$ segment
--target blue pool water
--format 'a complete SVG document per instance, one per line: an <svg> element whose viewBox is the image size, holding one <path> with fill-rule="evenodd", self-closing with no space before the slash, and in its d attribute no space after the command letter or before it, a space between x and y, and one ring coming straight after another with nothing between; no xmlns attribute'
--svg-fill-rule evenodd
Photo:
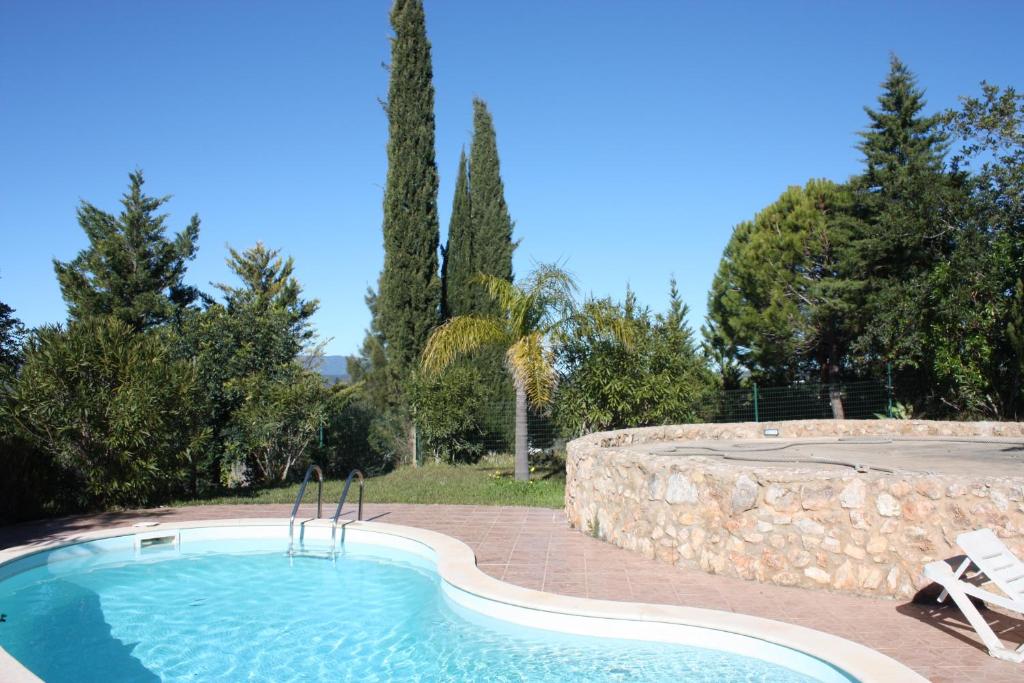
<svg viewBox="0 0 1024 683"><path fill-rule="evenodd" d="M753 658L693 647L570 635L512 625L456 606L445 596L439 576L424 558L381 546L348 544L337 560L284 556L280 542L219 540L191 543L181 550L138 557L124 551L85 553L70 561L46 563L0 580L0 610L8 616L0 626L0 645L45 681L355 681L614 681L803 682L817 679Z"/></svg>

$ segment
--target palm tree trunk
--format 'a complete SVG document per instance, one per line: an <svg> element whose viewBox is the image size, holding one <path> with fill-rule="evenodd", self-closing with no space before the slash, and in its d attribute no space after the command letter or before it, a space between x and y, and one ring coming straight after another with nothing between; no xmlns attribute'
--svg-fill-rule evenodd
<svg viewBox="0 0 1024 683"><path fill-rule="evenodd" d="M515 479L519 481L529 481L528 446L527 417L527 400L525 388L520 383L516 381L515 442Z"/></svg>

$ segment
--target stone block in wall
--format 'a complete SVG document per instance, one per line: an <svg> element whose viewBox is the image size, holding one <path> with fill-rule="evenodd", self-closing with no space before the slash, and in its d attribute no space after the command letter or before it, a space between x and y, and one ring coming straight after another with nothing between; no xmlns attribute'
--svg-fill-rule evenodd
<svg viewBox="0 0 1024 683"><path fill-rule="evenodd" d="M937 474L822 474L821 470L759 467L699 458L679 460L646 452L643 446L665 439L761 438L762 425L690 425L587 436L569 443L567 459L566 514L571 524L584 530L597 519L602 539L662 561L715 573L778 584L900 598L909 598L921 583L920 567L931 559L956 555L955 538L959 532L984 526L992 527L1013 549L1024 554L1024 478L971 478ZM1024 424L950 423L821 420L779 424L784 436L883 435L889 430L902 434L1024 436Z"/></svg>

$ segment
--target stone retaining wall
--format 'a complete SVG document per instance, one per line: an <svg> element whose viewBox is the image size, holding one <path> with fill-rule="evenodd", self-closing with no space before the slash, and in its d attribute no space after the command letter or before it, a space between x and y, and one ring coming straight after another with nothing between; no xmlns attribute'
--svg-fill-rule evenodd
<svg viewBox="0 0 1024 683"><path fill-rule="evenodd" d="M1024 476L1006 478L846 471L791 467L769 467L697 457L678 457L651 454L637 444L682 440L762 439L765 427L779 427L784 438L839 436L962 436L1023 437L1024 423L977 423L877 420L852 421L813 420L772 423L712 424L646 428L593 434L567 444L566 512L572 526L617 545L669 563L751 580L877 596L909 598L922 586L921 569L926 562L956 555L955 536L978 527L991 527L1019 556L1024 557Z"/></svg>

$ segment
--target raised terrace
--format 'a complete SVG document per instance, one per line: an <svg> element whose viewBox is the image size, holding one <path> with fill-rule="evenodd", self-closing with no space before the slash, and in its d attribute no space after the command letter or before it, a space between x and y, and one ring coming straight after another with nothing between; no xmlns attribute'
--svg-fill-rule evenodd
<svg viewBox="0 0 1024 683"><path fill-rule="evenodd" d="M616 545L669 563L760 582L897 598L912 598L924 584L920 571L927 562L956 555L955 537L963 531L989 526L1011 547L1024 554L1024 424L875 420L816 420L769 423L715 424L634 429L591 435L568 444L566 510L571 525Z"/></svg>

